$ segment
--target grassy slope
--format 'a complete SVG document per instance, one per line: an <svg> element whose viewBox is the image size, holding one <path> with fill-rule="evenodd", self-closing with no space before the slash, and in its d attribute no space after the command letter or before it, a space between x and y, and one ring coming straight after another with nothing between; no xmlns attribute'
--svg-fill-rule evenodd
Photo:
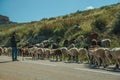
<svg viewBox="0 0 120 80"><path fill-rule="evenodd" d="M119 46L120 45L116 43L119 41L119 40L116 35L113 39L109 33L110 32L109 29L107 29L103 32L99 31L96 31L95 27L92 24L99 18L101 18L106 23L106 27L111 28L112 21L115 19L115 15L120 9L120 3L108 6L105 6L98 9L89 10L83 11L78 11L74 13L69 14L64 16L53 17L49 19L43 19L40 21L36 21L28 23L15 24L5 25L0 25L0 41L1 41L0 45L1 45L5 44L8 40L12 32L16 31L18 36L21 40L20 45L24 45L22 44L25 43L26 40L30 38L30 36L33 36L34 40L36 38L37 40L38 36L45 36L46 38L47 39L54 38L54 37L59 35L63 37L64 37L61 42L66 38L70 40L82 34L84 35L88 34L93 31L98 32L99 35L104 35L105 38L111 38L112 40L112 45L111 47ZM82 30L77 29L79 30L74 31L73 28L76 24L80 24ZM115 39L117 40L114 40Z"/></svg>

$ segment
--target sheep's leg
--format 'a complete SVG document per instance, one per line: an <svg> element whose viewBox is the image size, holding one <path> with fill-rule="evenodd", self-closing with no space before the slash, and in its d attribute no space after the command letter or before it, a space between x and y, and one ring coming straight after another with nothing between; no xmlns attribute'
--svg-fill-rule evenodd
<svg viewBox="0 0 120 80"><path fill-rule="evenodd" d="M119 64L116 64L116 69L119 69Z"/></svg>
<svg viewBox="0 0 120 80"><path fill-rule="evenodd" d="M71 60L71 56L69 54L68 56L68 61L70 61Z"/></svg>
<svg viewBox="0 0 120 80"><path fill-rule="evenodd" d="M23 59L22 59L23 61L25 57L25 53L22 53Z"/></svg>
<svg viewBox="0 0 120 80"><path fill-rule="evenodd" d="M37 56L38 54L38 59L40 59L40 57L38 53Z"/></svg>
<svg viewBox="0 0 120 80"><path fill-rule="evenodd" d="M60 54L59 59L60 57L60 61L62 61L62 54Z"/></svg>
<svg viewBox="0 0 120 80"><path fill-rule="evenodd" d="M62 54L62 60L65 61L65 56L66 55Z"/></svg>
<svg viewBox="0 0 120 80"><path fill-rule="evenodd" d="M103 67L106 68L107 67L105 59L103 57L102 61L103 63Z"/></svg>
<svg viewBox="0 0 120 80"><path fill-rule="evenodd" d="M51 55L52 57L53 62L55 59L55 55L54 54Z"/></svg>
<svg viewBox="0 0 120 80"><path fill-rule="evenodd" d="M54 55L56 56L56 61L58 61L58 55Z"/></svg>
<svg viewBox="0 0 120 80"><path fill-rule="evenodd" d="M42 60L44 60L44 54L42 52Z"/></svg>
<svg viewBox="0 0 120 80"><path fill-rule="evenodd" d="M22 53L22 60L24 60L24 53Z"/></svg>
<svg viewBox="0 0 120 80"><path fill-rule="evenodd" d="M67 54L66 56L66 54L62 54L62 60L65 61L66 61Z"/></svg>
<svg viewBox="0 0 120 80"><path fill-rule="evenodd" d="M47 59L50 60L50 54L47 54Z"/></svg>
<svg viewBox="0 0 120 80"><path fill-rule="evenodd" d="M74 63L75 59L75 56L72 56L72 60Z"/></svg>
<svg viewBox="0 0 120 80"><path fill-rule="evenodd" d="M82 64L83 62L83 56L81 55L79 60Z"/></svg>
<svg viewBox="0 0 120 80"><path fill-rule="evenodd" d="M33 54L32 57L33 60L35 60L35 54Z"/></svg>
<svg viewBox="0 0 120 80"><path fill-rule="evenodd" d="M90 64L95 64L94 57L92 55L90 58Z"/></svg>
<svg viewBox="0 0 120 80"><path fill-rule="evenodd" d="M76 55L76 63L78 63L78 55Z"/></svg>
<svg viewBox="0 0 120 80"><path fill-rule="evenodd" d="M109 66L109 62L107 58L103 58L105 59L105 66L108 67Z"/></svg>
<svg viewBox="0 0 120 80"><path fill-rule="evenodd" d="M103 61L100 57L99 60L99 62L98 66L102 66L101 65Z"/></svg>
<svg viewBox="0 0 120 80"><path fill-rule="evenodd" d="M95 65L95 66L100 67L98 66L99 64L99 58L94 56L93 60Z"/></svg>
<svg viewBox="0 0 120 80"><path fill-rule="evenodd" d="M119 62L117 58L116 61L116 69L119 69Z"/></svg>

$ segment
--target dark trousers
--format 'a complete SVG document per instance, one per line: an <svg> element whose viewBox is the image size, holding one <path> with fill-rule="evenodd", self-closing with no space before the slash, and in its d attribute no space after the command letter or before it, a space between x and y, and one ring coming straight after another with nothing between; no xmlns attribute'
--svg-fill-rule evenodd
<svg viewBox="0 0 120 80"><path fill-rule="evenodd" d="M12 59L13 61L17 60L18 51L17 47L12 47Z"/></svg>

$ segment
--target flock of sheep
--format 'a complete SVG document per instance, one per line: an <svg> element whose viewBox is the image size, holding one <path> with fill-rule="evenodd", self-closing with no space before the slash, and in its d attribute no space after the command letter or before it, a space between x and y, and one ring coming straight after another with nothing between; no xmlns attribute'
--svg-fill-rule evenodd
<svg viewBox="0 0 120 80"><path fill-rule="evenodd" d="M41 48L34 46L30 48L18 48L19 54L20 57L21 55L23 59L23 61L25 56L32 57L33 60L38 59L45 59L58 61L77 62L75 63L81 62L81 63L85 61L88 61L90 65L91 64L97 66L97 67L102 66L105 68L109 66L110 65L115 65L115 69L116 68L118 69L120 65L120 48L106 48L102 47L94 48L79 48L73 47L69 49L67 47L63 47L54 49L50 48ZM1 46L0 51L0 55L6 55L11 56L12 51L11 48L2 48Z"/></svg>

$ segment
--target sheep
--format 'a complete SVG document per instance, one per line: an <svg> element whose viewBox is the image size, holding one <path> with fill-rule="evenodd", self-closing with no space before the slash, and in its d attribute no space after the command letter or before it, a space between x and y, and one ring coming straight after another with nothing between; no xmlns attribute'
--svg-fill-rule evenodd
<svg viewBox="0 0 120 80"><path fill-rule="evenodd" d="M104 68L108 66L108 61L109 61L107 56L105 56L109 54L105 54L107 53L105 52L110 50L107 48L98 48L95 53L95 56L97 60L97 62L99 65L100 66L102 62Z"/></svg>
<svg viewBox="0 0 120 80"><path fill-rule="evenodd" d="M25 56L30 56L30 53L29 48L18 48L19 54L21 57L22 55L22 59L23 61Z"/></svg>
<svg viewBox="0 0 120 80"><path fill-rule="evenodd" d="M105 54L107 61L107 65L112 64L113 64L113 61L111 60L113 60L111 52L111 48L105 48Z"/></svg>
<svg viewBox="0 0 120 80"><path fill-rule="evenodd" d="M29 48L29 52L31 55L32 59L36 59L37 55L37 52L38 48L36 47L31 47L33 48Z"/></svg>
<svg viewBox="0 0 120 80"><path fill-rule="evenodd" d="M69 49L69 54L68 52L69 60L70 60L74 59L72 60L78 62L78 58L79 50L78 49L74 47L74 48Z"/></svg>
<svg viewBox="0 0 120 80"><path fill-rule="evenodd" d="M44 59L45 57L45 53L43 52L45 52L44 48L38 48L36 49L36 53L38 56L38 60L41 56L41 59Z"/></svg>
<svg viewBox="0 0 120 80"><path fill-rule="evenodd" d="M68 50L67 47L62 47L61 49L63 57L63 60L65 60L65 57L69 57L68 61L69 60L70 60L74 58L75 58L76 62L80 61L79 60L78 61L78 57L79 55L81 59L80 60L82 62L83 62L82 57L85 56L86 58L87 54L87 50L83 48L78 49L76 48L72 48Z"/></svg>
<svg viewBox="0 0 120 80"><path fill-rule="evenodd" d="M109 48L110 46L111 40L109 39L105 39L101 40L101 46L104 47Z"/></svg>
<svg viewBox="0 0 120 80"><path fill-rule="evenodd" d="M53 61L55 57L57 62L59 58L61 62L62 60L62 53L61 49L57 48L58 49L52 49L51 52L50 56L53 57Z"/></svg>
<svg viewBox="0 0 120 80"><path fill-rule="evenodd" d="M0 54L1 56L3 52L3 48L1 47L0 47Z"/></svg>
<svg viewBox="0 0 120 80"><path fill-rule="evenodd" d="M74 41L76 43L78 43L84 40L84 36L82 35L78 36Z"/></svg>
<svg viewBox="0 0 120 80"><path fill-rule="evenodd" d="M10 46L8 49L8 56L11 56L12 52L12 48Z"/></svg>
<svg viewBox="0 0 120 80"><path fill-rule="evenodd" d="M88 59L88 54L87 56L88 52L85 48L79 48L79 53L81 64L83 61L83 57L87 57Z"/></svg>
<svg viewBox="0 0 120 80"><path fill-rule="evenodd" d="M91 49L86 49L88 50L88 54L87 55L89 59L90 64L95 64L95 59L94 55L96 48L89 48Z"/></svg>
<svg viewBox="0 0 120 80"><path fill-rule="evenodd" d="M5 47L4 48L0 47L0 55L3 55L1 54L8 56L10 56L12 52L12 50L9 46L9 48Z"/></svg>
<svg viewBox="0 0 120 80"><path fill-rule="evenodd" d="M29 49L30 48L24 48L24 56L28 56L26 57L30 56Z"/></svg>
<svg viewBox="0 0 120 80"><path fill-rule="evenodd" d="M3 54L6 55L7 55L8 51L8 50L5 46L3 49Z"/></svg>
<svg viewBox="0 0 120 80"><path fill-rule="evenodd" d="M111 54L113 58L115 61L116 68L118 69L120 65L120 48L114 48L111 50Z"/></svg>
<svg viewBox="0 0 120 80"><path fill-rule="evenodd" d="M73 44L71 44L66 48L70 49L75 47L75 44L71 43Z"/></svg>
<svg viewBox="0 0 120 80"><path fill-rule="evenodd" d="M42 47L42 48L46 48L50 47L53 42L54 41L45 40L40 43Z"/></svg>
<svg viewBox="0 0 120 80"><path fill-rule="evenodd" d="M69 51L67 47L63 47L61 48L63 60L65 60L66 56L67 58L68 56Z"/></svg>
<svg viewBox="0 0 120 80"><path fill-rule="evenodd" d="M24 50L25 49L20 47L18 48L19 56L23 56Z"/></svg>
<svg viewBox="0 0 120 80"><path fill-rule="evenodd" d="M59 49L54 50L56 58L56 60L57 62L59 58L61 62L62 60L62 53L61 49L57 48Z"/></svg>
<svg viewBox="0 0 120 80"><path fill-rule="evenodd" d="M50 59L51 49L47 48L44 48L44 53L47 59Z"/></svg>
<svg viewBox="0 0 120 80"><path fill-rule="evenodd" d="M96 48L92 50L89 50L89 54L91 63L97 65L98 67L102 65L100 64L102 64L104 68L108 66L108 61L109 63L108 55L110 54L105 53L109 51L109 48Z"/></svg>

